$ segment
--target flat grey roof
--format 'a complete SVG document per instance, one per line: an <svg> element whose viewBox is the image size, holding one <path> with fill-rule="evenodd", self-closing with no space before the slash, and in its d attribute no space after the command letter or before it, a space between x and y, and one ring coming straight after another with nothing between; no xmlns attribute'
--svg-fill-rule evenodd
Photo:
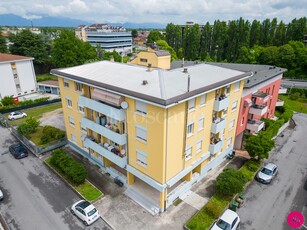
<svg viewBox="0 0 307 230"><path fill-rule="evenodd" d="M221 67L239 71L246 72L253 72L253 76L249 78L245 79L244 86L246 88L250 88L267 80L283 73L287 71L287 69L279 67L269 65L247 64L229 63L225 63L207 62L207 64ZM183 62L178 60L171 62L171 69L181 68ZM183 66L187 67L197 65L205 62L185 61Z"/></svg>
<svg viewBox="0 0 307 230"><path fill-rule="evenodd" d="M204 63L193 66L188 69L188 73L184 73L182 69L165 70L152 68L152 71L148 71L146 67L119 63L107 61L101 61L73 67L60 69L55 69L51 70L52 74L79 81L105 89L117 92L117 93L138 98L165 106L184 100L197 95L248 77L251 73L225 68ZM190 75L190 87L188 91L188 79ZM148 81L144 86L143 81Z"/></svg>

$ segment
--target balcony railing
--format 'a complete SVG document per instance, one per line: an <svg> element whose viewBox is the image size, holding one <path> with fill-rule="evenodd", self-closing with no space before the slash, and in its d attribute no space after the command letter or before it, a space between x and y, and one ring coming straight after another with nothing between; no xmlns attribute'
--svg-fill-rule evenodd
<svg viewBox="0 0 307 230"><path fill-rule="evenodd" d="M216 153L220 152L222 148L223 143L221 140L216 143L214 144L209 144L209 150L211 155L215 155Z"/></svg>
<svg viewBox="0 0 307 230"><path fill-rule="evenodd" d="M85 117L83 117L81 121L81 126L86 128L90 129L95 132L120 145L125 145L127 142L127 135L125 134L121 134L116 132L111 129L94 122Z"/></svg>
<svg viewBox="0 0 307 230"><path fill-rule="evenodd" d="M248 120L246 128L247 129L251 131L256 132L256 133L263 129L265 124L263 121L257 120Z"/></svg>
<svg viewBox="0 0 307 230"><path fill-rule="evenodd" d="M229 104L229 97L220 97L214 101L214 111L218 112L227 108Z"/></svg>
<svg viewBox="0 0 307 230"><path fill-rule="evenodd" d="M258 116L262 116L267 112L268 108L268 106L256 105L252 105L254 106L250 107L249 112L251 114L253 114Z"/></svg>
<svg viewBox="0 0 307 230"><path fill-rule="evenodd" d="M282 106L284 105L284 101L280 99L278 99L276 103L276 105L277 107Z"/></svg>
<svg viewBox="0 0 307 230"><path fill-rule="evenodd" d="M104 148L102 143L96 143L92 138L88 137L86 137L84 142L84 146L93 150L102 156L106 158L120 167L123 168L127 165L127 155L121 156L120 153L112 152L114 148L113 146L107 145L106 144Z"/></svg>
<svg viewBox="0 0 307 230"><path fill-rule="evenodd" d="M81 95L79 99L79 103L80 105L85 107L103 114L107 116L115 119L119 121L124 121L125 119L125 112L123 109L119 109L114 107L100 102L86 97L82 95Z"/></svg>
<svg viewBox="0 0 307 230"><path fill-rule="evenodd" d="M265 103L270 99L270 95L268 93L260 92L262 91L257 91L257 92L252 95L252 96L255 100L254 101L255 104L261 105Z"/></svg>
<svg viewBox="0 0 307 230"><path fill-rule="evenodd" d="M214 134L216 134L223 130L226 126L226 120L221 118L216 118L218 119L213 119L212 127L211 128L211 132Z"/></svg>
<svg viewBox="0 0 307 230"><path fill-rule="evenodd" d="M287 88L285 88L281 87L280 89L279 87L279 92L277 93L282 94L287 94Z"/></svg>

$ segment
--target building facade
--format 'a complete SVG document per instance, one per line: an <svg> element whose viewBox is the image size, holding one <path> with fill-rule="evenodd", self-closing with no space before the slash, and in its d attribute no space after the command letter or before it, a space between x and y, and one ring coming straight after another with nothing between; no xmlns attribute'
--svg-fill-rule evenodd
<svg viewBox="0 0 307 230"><path fill-rule="evenodd" d="M244 80L252 73L231 70L206 64L202 64L185 69L180 68L172 70L150 69L146 67L104 61L58 70L52 70L51 73L59 77L59 84L61 93L67 136L71 147L107 172L113 177L121 180L127 188L125 193L153 214L164 211L181 195L190 189L193 184L198 182L206 175L208 171L220 164L233 149L236 128Z"/></svg>
<svg viewBox="0 0 307 230"><path fill-rule="evenodd" d="M0 53L0 74L3 81L0 85L0 99L6 96L10 96L17 97L36 92L37 88L36 77L33 65L34 58L16 55L6 54Z"/></svg>

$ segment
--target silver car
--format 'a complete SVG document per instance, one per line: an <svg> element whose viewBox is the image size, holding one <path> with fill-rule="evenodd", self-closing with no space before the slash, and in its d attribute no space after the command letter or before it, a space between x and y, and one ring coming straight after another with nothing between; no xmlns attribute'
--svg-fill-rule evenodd
<svg viewBox="0 0 307 230"><path fill-rule="evenodd" d="M9 120L14 120L27 117L27 114L23 112L15 111L16 112L11 112L8 117Z"/></svg>
<svg viewBox="0 0 307 230"><path fill-rule="evenodd" d="M263 166L257 174L256 176L256 180L262 183L267 184L271 183L272 179L275 177L278 172L278 169L276 165L272 163L269 163L264 166L264 168Z"/></svg>

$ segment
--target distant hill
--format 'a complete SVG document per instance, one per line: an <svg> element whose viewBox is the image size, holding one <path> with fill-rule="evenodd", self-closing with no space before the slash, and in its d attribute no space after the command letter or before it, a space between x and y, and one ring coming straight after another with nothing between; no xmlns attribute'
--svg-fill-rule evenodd
<svg viewBox="0 0 307 230"><path fill-rule="evenodd" d="M87 25L93 24L95 22L89 22L81 20L73 19L62 17L58 17L42 16L42 18L29 20L13 14L0 14L0 26L24 26L45 27L75 27L82 24ZM145 29L164 29L166 25L157 23L110 23L102 21L98 23L107 23L111 25L115 25L122 26L128 29L136 29L140 28Z"/></svg>

